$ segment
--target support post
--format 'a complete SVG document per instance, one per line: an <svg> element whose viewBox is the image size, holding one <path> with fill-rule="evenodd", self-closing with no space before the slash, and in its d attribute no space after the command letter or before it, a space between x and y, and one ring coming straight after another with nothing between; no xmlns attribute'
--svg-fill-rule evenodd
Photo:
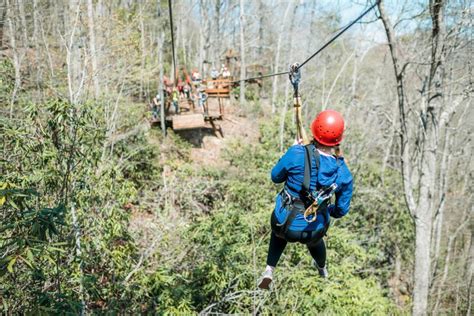
<svg viewBox="0 0 474 316"><path fill-rule="evenodd" d="M161 128L164 136L166 136L166 125L165 104L163 84L163 54L164 34L162 30L161 33L160 38L158 42L159 47L158 52L159 50L159 82L158 86L160 98L160 118ZM159 6L158 5L158 10L160 10Z"/></svg>

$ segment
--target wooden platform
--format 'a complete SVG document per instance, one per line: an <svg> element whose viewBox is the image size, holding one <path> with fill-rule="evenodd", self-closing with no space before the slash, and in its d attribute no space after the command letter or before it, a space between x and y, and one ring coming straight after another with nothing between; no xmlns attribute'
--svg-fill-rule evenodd
<svg viewBox="0 0 474 316"><path fill-rule="evenodd" d="M215 106L212 101L211 103L213 106L210 107L209 111L205 111L202 107L200 111L190 112L183 112L179 114L168 114L165 118L165 126L173 128L174 130L178 130L193 129L198 128L209 127L208 123L211 122L222 119L222 113L218 109L216 104ZM151 119L150 124L157 126L161 125L161 120L159 117L156 119Z"/></svg>
<svg viewBox="0 0 474 316"><path fill-rule="evenodd" d="M230 98L231 84L231 80L229 79L218 79L214 80L208 80L206 84L206 88L205 91L209 98Z"/></svg>
<svg viewBox="0 0 474 316"><path fill-rule="evenodd" d="M199 106L198 101L187 100L181 99L179 102L179 113L175 113L175 109L171 102L167 102L165 109L165 126L170 127L174 130L180 130L204 128L212 128L216 130L216 126L214 122L223 118L224 112L224 104L231 101L227 99L230 95L230 80L215 80L221 87L205 90L210 91L211 95L208 94L208 97L203 106ZM151 125L161 125L161 118L160 117L150 120ZM225 85L228 84L227 88L222 88L222 85Z"/></svg>

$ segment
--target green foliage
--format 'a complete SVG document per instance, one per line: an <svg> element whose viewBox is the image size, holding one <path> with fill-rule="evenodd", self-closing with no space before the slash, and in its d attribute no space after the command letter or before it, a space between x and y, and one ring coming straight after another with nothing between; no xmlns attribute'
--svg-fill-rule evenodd
<svg viewBox="0 0 474 316"><path fill-rule="evenodd" d="M268 178L269 165L276 156L264 148L268 143L255 145L243 144L238 141L230 145L226 156L236 171L230 168L227 174L224 203L214 210L211 216L202 216L191 226L183 231L184 238L190 245L186 258L175 267L182 277L176 279L175 287L180 295L174 298L181 304L188 304L189 308L198 311L209 307L208 311L225 313L302 314L314 313L360 315L368 314L385 315L393 311L393 307L376 277L360 272L375 259L370 251L357 244L358 236L347 229L336 227L330 230L329 247L329 257L331 277L328 281L320 280L311 265L310 257L305 247L300 245L289 245L281 261L281 265L277 270L277 281L275 291L269 294L256 290L256 283L264 266L270 231L269 220L273 204L273 198L277 191ZM272 131L269 127L263 125L262 130ZM269 136L263 133L262 140ZM178 268L183 266L187 269Z"/></svg>
<svg viewBox="0 0 474 316"><path fill-rule="evenodd" d="M14 88L15 77L14 72L14 67L10 59L4 58L0 61L0 104L6 104L9 102L9 98Z"/></svg>
<svg viewBox="0 0 474 316"><path fill-rule="evenodd" d="M137 199L137 182L147 178L143 173L151 169L149 164L152 157L148 147L138 145L144 140L143 135L132 139L133 146L118 143L112 156L103 162L104 152L110 151L105 142L104 116L100 109L89 104L74 105L57 99L39 105L31 104L25 107L27 115L20 120L3 120L1 133L4 137L4 146L9 155L0 161L0 166L3 172L3 189L0 197L2 201L0 250L3 255L0 266L1 297L4 308L9 311L46 311L50 313L61 310L78 311L82 296L94 305L103 302L116 302L122 291L118 285L132 267L132 258L138 255L127 229L129 214L123 206ZM82 253L78 252L77 242L81 243ZM77 293L80 285L84 287L83 293ZM127 158L128 165L123 165L123 157ZM72 209L77 219L73 220Z"/></svg>
<svg viewBox="0 0 474 316"><path fill-rule="evenodd" d="M289 244L276 271L275 292L256 291L256 283L264 266L270 231L269 219L278 188L269 180L269 172L279 156L278 118L261 125L260 143L250 144L238 138L228 143L221 156L228 164L225 168L197 167L191 159L191 146L172 132L164 139L159 131L152 130L147 134L140 133L110 145L107 141L101 107L90 105L72 105L58 99L40 105L27 105L27 115L20 121L6 121L2 126L6 149L12 154L0 162L4 177L0 200L2 206L0 250L5 253L0 262L1 300L5 313L22 311L52 313L63 311L79 313L83 299L89 311L123 313L190 314L202 311L227 313L383 315L396 312L383 285L387 273L379 273L388 267L384 259L397 243L407 244L411 232L399 198L397 176L387 172L385 192L390 204L358 188L352 213L330 229L328 243L330 280L321 280L311 266L311 259L304 246ZM151 241L144 246L130 228L132 213L138 209L163 219L154 235L161 236L155 248L145 251ZM380 185L373 169L366 167L357 182L361 188ZM289 132L284 135L285 147L292 143L294 135ZM389 225L400 225L399 233L390 232ZM291 111L286 115L286 124L291 125ZM396 211L387 218L388 209ZM374 205L382 211L374 214ZM81 254L78 250L78 240L81 244Z"/></svg>
<svg viewBox="0 0 474 316"><path fill-rule="evenodd" d="M393 263L399 253L404 261L409 262L414 250L414 226L404 201L400 174L394 170L386 169L382 180L379 172L374 165L369 162L364 162L356 176L356 188L352 204L351 221L344 222L344 226L350 229L357 229L360 233L360 242L374 254L376 260L371 263L371 273L382 273L385 278L389 270L385 269L387 261Z"/></svg>

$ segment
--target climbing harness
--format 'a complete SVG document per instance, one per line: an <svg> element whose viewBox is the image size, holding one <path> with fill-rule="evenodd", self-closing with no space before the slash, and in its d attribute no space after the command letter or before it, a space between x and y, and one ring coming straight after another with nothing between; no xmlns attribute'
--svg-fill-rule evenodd
<svg viewBox="0 0 474 316"><path fill-rule="evenodd" d="M323 231L324 235L329 226L329 217L325 210L331 197L333 196L337 188L337 184L335 183L328 187L324 187L319 190L311 191L310 186L312 163L313 158L315 162L316 175L319 173L320 155L317 149L315 149L313 144L304 145L305 153L304 176L300 197L293 197L285 188L280 193L282 206L289 212L283 223L278 223L275 219L275 213L272 214L272 221L275 222L275 233L279 238L287 239L289 228L299 212L309 224L315 221L319 212L324 216L327 224Z"/></svg>
<svg viewBox="0 0 474 316"><path fill-rule="evenodd" d="M281 224L276 223L276 234L281 238L285 238L292 223L298 213L303 214L305 211L313 202L307 198L310 196L310 185L312 164L311 163L313 157L316 163L316 174L318 174L319 168L319 152L315 150L313 145L309 144L304 146L305 151L304 170L304 177L300 193L300 197L294 197L287 192L286 187L281 191L282 207L284 207L289 213L285 219Z"/></svg>
<svg viewBox="0 0 474 316"><path fill-rule="evenodd" d="M312 164L312 159L314 158L316 165L316 176L319 173L320 159L319 151L312 145L305 145L305 158L304 177L301 194L305 200L305 209L303 215L304 219L309 223L316 221L318 210L323 210L323 207L326 207L328 202L335 192L337 188L337 184L333 183L330 187L324 187L317 191L310 191L310 184ZM321 212L325 215L325 212ZM308 217L312 215L312 218ZM329 222L328 217L327 220Z"/></svg>

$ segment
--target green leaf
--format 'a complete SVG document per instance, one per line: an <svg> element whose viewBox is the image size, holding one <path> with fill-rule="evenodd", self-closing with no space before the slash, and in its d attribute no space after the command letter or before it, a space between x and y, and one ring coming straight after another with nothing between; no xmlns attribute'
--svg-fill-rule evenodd
<svg viewBox="0 0 474 316"><path fill-rule="evenodd" d="M19 258L24 262L32 269L34 269L34 267L32 263L33 262L31 262L24 258L20 256Z"/></svg>
<svg viewBox="0 0 474 316"><path fill-rule="evenodd" d="M10 199L9 201L8 199L8 203L14 208L18 210L20 209L14 201Z"/></svg>
<svg viewBox="0 0 474 316"><path fill-rule="evenodd" d="M32 262L34 262L34 257L32 252L30 248L27 248L26 253L28 259Z"/></svg>
<svg viewBox="0 0 474 316"><path fill-rule="evenodd" d="M54 247L48 247L48 250L51 251L56 251L62 253L66 253L66 250L60 248Z"/></svg>
<svg viewBox="0 0 474 316"><path fill-rule="evenodd" d="M12 259L11 259L9 263L8 262L7 270L11 273L13 273L13 265L14 265L16 261L16 257Z"/></svg>

